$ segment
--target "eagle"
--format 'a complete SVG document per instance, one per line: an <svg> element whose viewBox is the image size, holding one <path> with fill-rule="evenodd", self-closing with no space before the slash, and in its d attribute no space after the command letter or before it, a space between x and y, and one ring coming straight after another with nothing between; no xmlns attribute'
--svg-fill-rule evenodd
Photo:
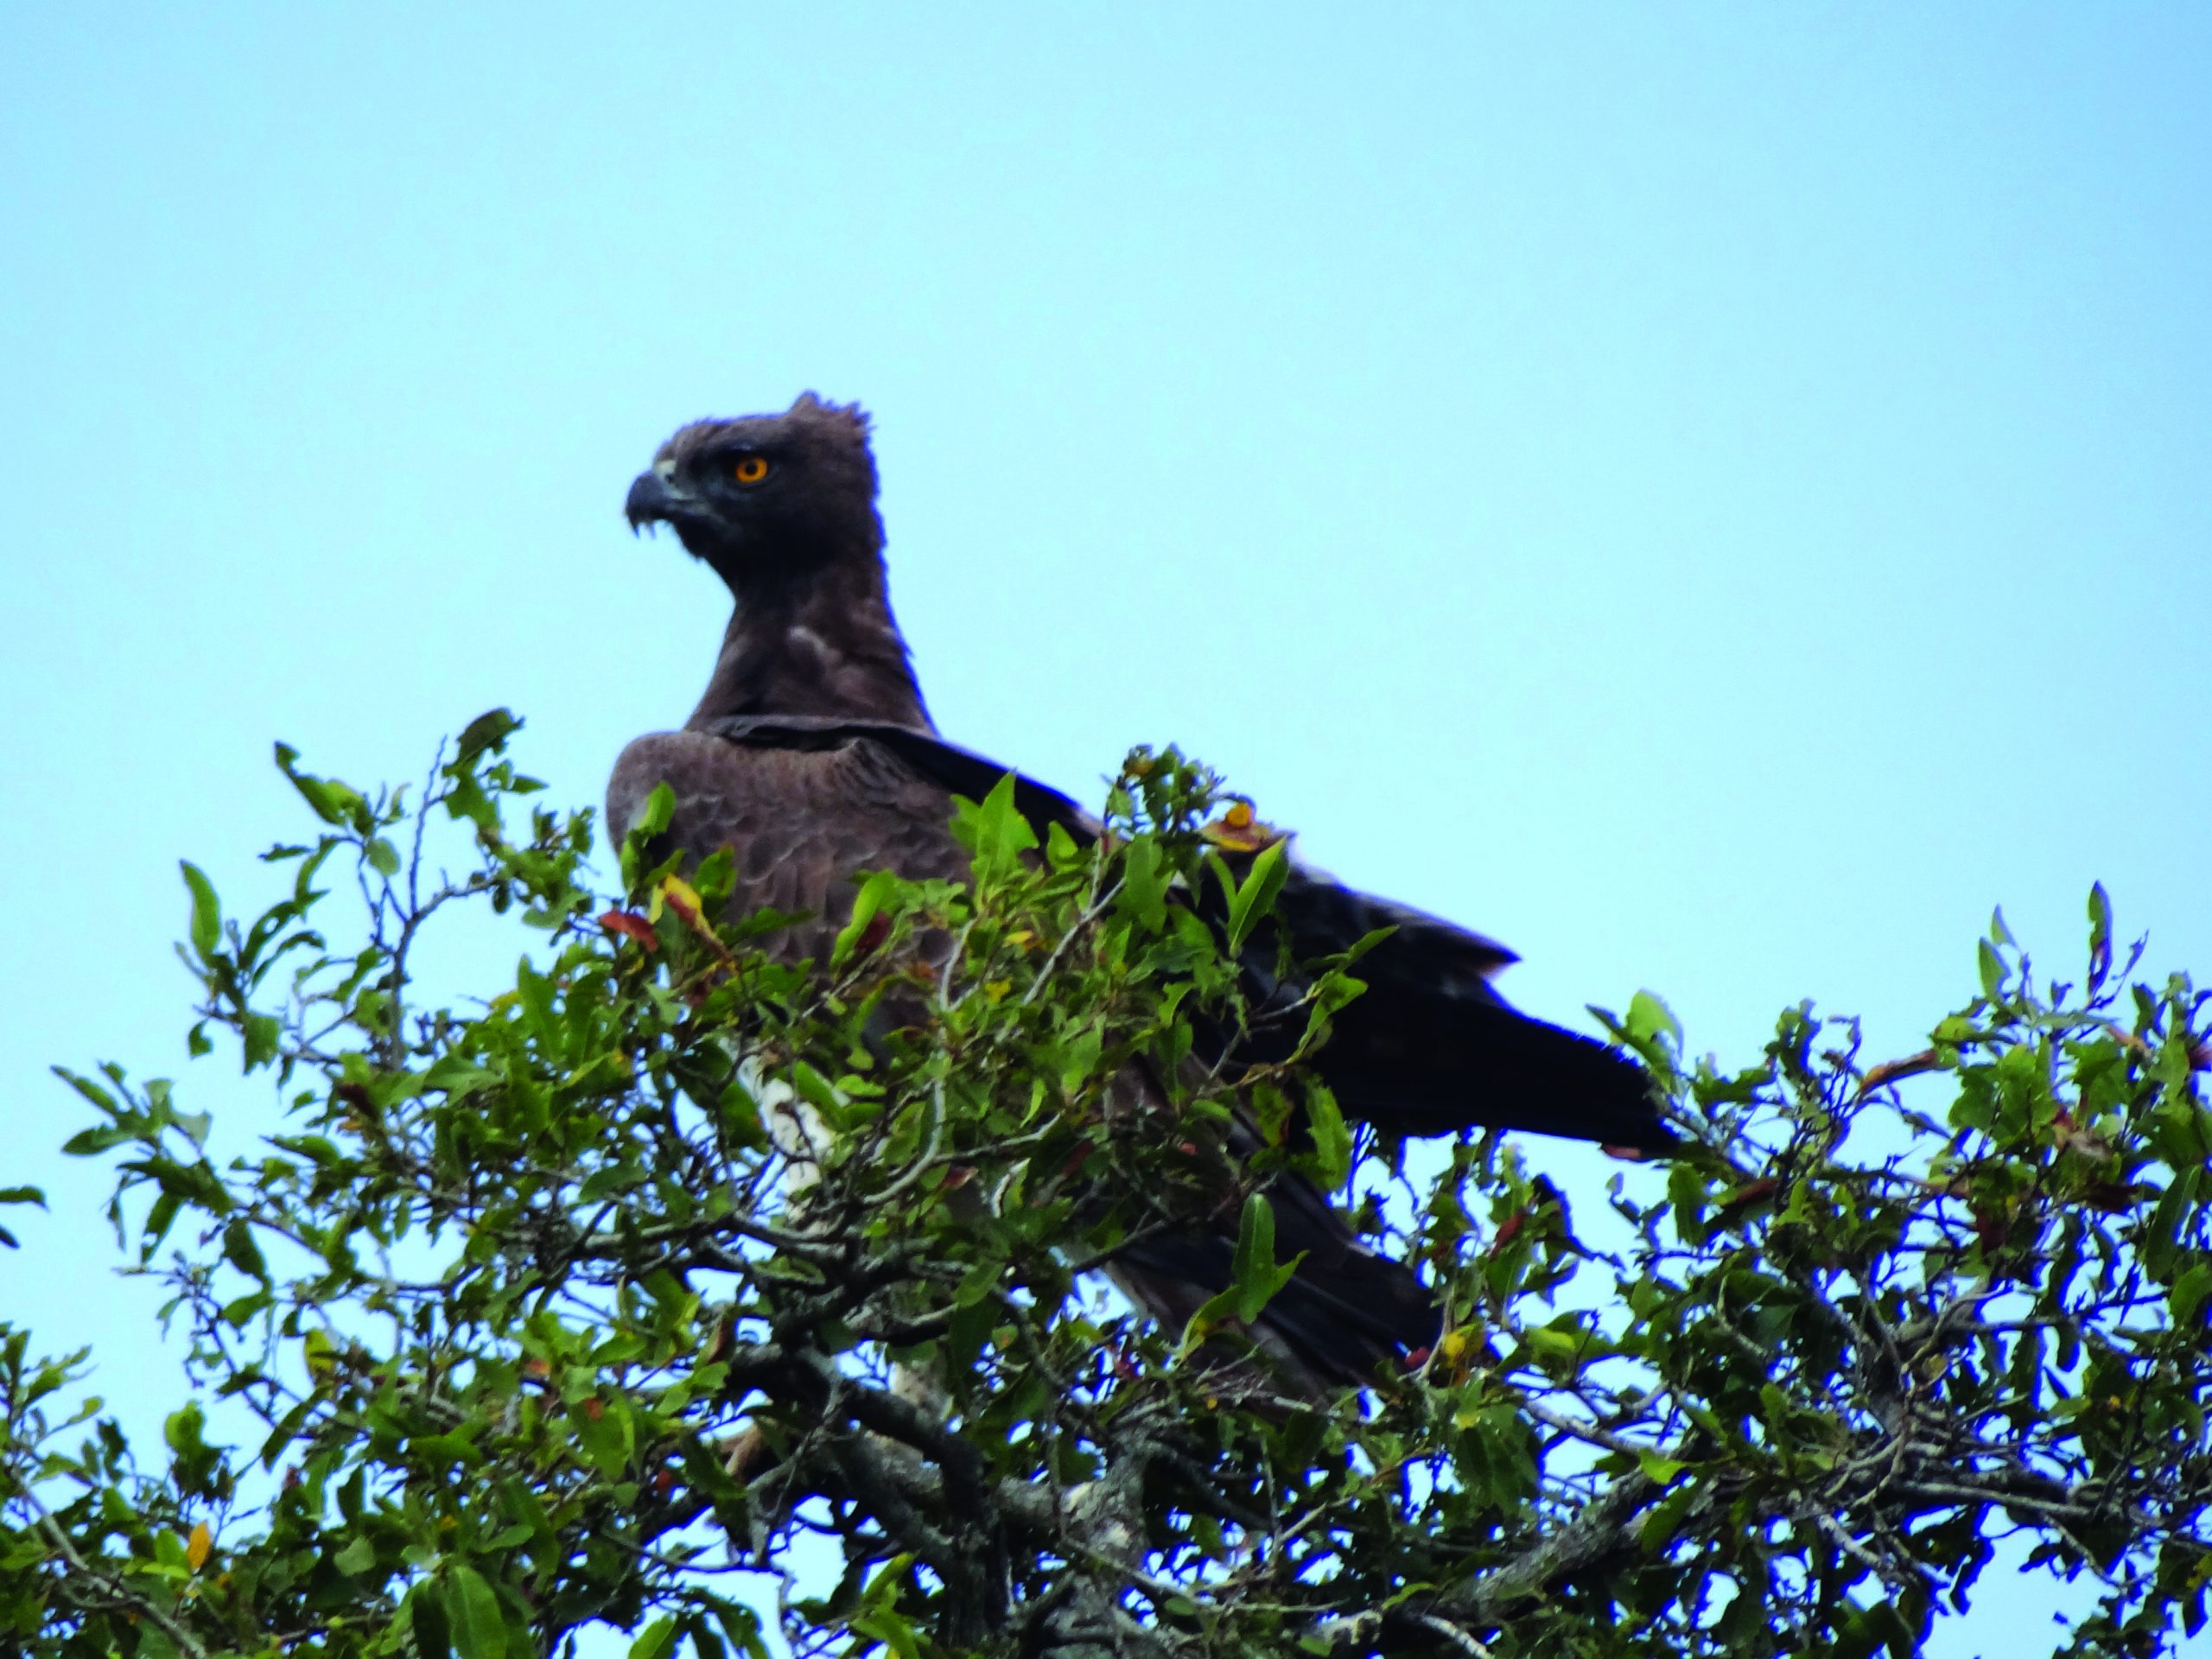
<svg viewBox="0 0 2212 1659"><path fill-rule="evenodd" d="M674 797L664 842L695 861L727 848L734 860L734 917L767 908L798 915L775 945L791 960L824 961L851 912L861 874L885 869L912 880L968 880L971 855L951 832L956 795L978 799L1011 774L1021 811L1087 839L1096 827L1065 795L940 737L928 713L889 601L868 416L806 392L782 414L693 422L671 435L630 486L624 510L632 532L664 524L728 586L734 607L702 697L680 730L639 736L620 753L607 789L607 826L619 842L663 783ZM1298 961L1318 960L1387 928L1357 966L1367 991L1339 1012L1316 1065L1345 1116L1395 1136L1427 1136L1484 1126L1583 1139L1630 1155L1661 1154L1673 1143L1642 1069L1615 1049L1514 1010L1491 983L1516 956L1496 941L1408 906L1357 892L1294 861L1276 904ZM1268 1183L1279 1253L1304 1261L1244 1335L1285 1389L1308 1396L1366 1383L1435 1340L1440 1311L1417 1273L1363 1244L1345 1215L1309 1181L1286 1173ZM1233 1281L1234 1216L1132 1243L1109 1268L1122 1293L1163 1325L1178 1325Z"/></svg>

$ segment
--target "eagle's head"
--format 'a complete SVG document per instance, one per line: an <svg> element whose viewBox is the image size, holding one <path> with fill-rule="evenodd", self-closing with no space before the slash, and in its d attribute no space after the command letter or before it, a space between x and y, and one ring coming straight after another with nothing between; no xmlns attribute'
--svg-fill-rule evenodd
<svg viewBox="0 0 2212 1659"><path fill-rule="evenodd" d="M669 523L689 551L714 568L733 588L799 576L842 557L877 556L882 536L874 509L876 475L868 442L868 418L858 406L828 404L809 391L783 414L697 422L682 428L661 446L650 469L636 477L624 509L633 531L655 523Z"/></svg>

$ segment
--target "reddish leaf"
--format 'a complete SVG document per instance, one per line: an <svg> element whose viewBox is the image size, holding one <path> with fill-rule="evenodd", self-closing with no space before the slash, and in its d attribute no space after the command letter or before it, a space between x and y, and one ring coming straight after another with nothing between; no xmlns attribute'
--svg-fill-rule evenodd
<svg viewBox="0 0 2212 1659"><path fill-rule="evenodd" d="M864 957L879 948L892 933L893 924L891 918L880 913L868 921L855 945L854 957Z"/></svg>
<svg viewBox="0 0 2212 1659"><path fill-rule="evenodd" d="M1931 1048L1899 1059L1883 1062L1869 1069L1861 1080L1859 1092L1862 1096L1884 1085L1937 1069L1940 1064L1937 1055Z"/></svg>
<svg viewBox="0 0 2212 1659"><path fill-rule="evenodd" d="M658 939L650 924L641 916L626 911L611 910L597 917L598 923L608 932L626 937L650 950L658 949Z"/></svg>

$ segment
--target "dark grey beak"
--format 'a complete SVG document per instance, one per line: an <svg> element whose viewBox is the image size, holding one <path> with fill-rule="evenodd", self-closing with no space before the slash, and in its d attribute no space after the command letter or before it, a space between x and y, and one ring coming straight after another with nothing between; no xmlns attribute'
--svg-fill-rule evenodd
<svg viewBox="0 0 2212 1659"><path fill-rule="evenodd" d="M689 497L672 488L658 472L649 471L639 475L631 485L625 504L625 516L633 533L651 522L674 522L692 507Z"/></svg>

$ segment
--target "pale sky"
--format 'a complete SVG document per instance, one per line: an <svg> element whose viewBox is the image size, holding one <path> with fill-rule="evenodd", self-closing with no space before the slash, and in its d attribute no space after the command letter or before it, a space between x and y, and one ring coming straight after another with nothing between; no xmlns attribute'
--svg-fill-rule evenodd
<svg viewBox="0 0 2212 1659"><path fill-rule="evenodd" d="M107 1058L168 1074L241 1145L272 1122L266 1091L183 1060L182 855L239 896L267 892L254 852L301 830L270 743L358 780L417 774L438 736L497 703L527 717L519 755L564 801L592 802L621 742L687 712L725 620L714 578L621 524L626 483L677 423L782 405L807 386L876 412L895 603L946 734L1086 796L1131 742L1175 741L1214 763L1342 875L1481 927L1524 952L1508 991L1561 1020L1649 986L1671 1000L1695 1049L1747 1061L1788 1002L1865 1014L1874 1048L1903 1052L1974 989L1974 945L1994 904L2050 966L2079 958L2083 894L2100 878L2156 969L2210 966L2212 382L2212 12L2196 5L709 6L66 7L12 0L0 60L0 556L6 575L0 1065L10 1140L0 1181L46 1184L55 1205L0 1262L0 1299L55 1349L96 1342L118 1407L149 1414L168 1402L143 1288L118 1283L95 1211L107 1176L52 1155L84 1119L45 1067ZM1935 1652L2041 1651L2049 1598L1990 1582ZM1592 1208L1606 1170L1575 1150L1529 1144Z"/></svg>

